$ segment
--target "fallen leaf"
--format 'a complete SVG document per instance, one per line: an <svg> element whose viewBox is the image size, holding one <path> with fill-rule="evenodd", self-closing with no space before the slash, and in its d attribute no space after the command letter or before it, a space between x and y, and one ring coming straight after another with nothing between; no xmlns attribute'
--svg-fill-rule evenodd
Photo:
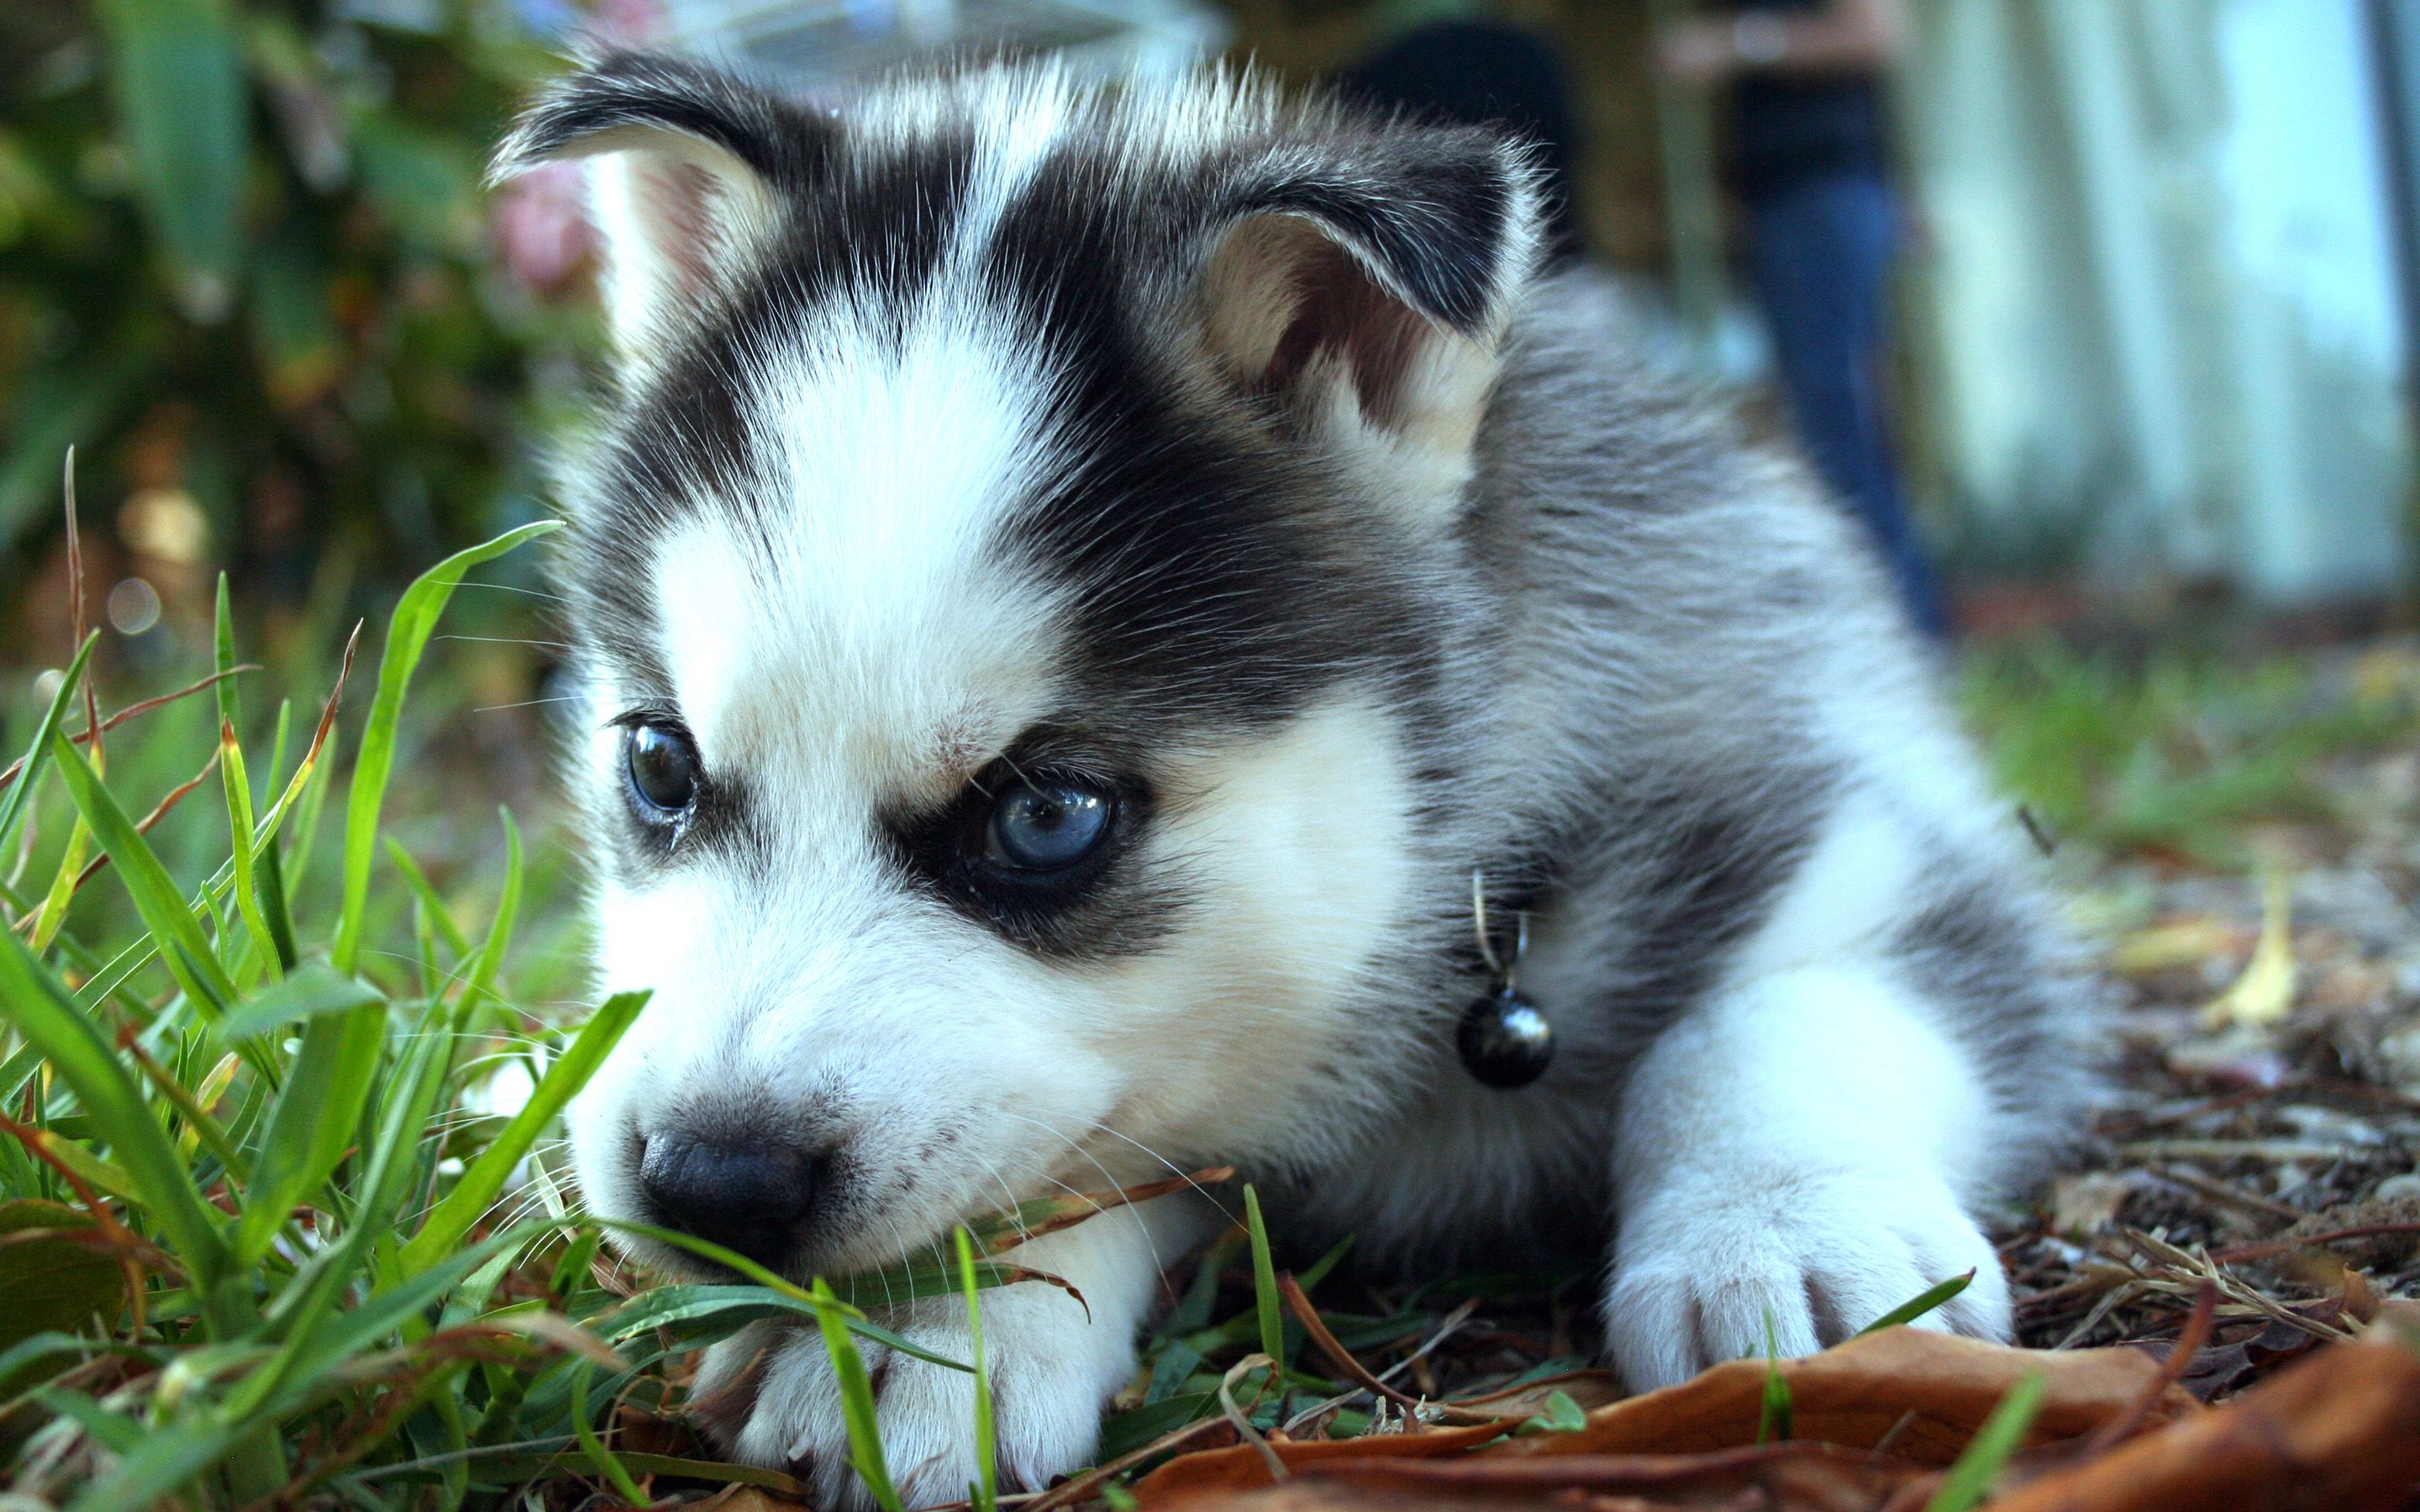
<svg viewBox="0 0 2420 1512"><path fill-rule="evenodd" d="M2407 1505L2420 1482L2420 1355L2405 1343L2382 1339L2325 1349L2220 1407L2134 1440L2088 1462L2046 1475L1992 1503L1993 1512L2232 1512L2255 1506L2326 1508L2330 1512L2393 1512Z"/></svg>
<svg viewBox="0 0 2420 1512"><path fill-rule="evenodd" d="M1801 1441L1697 1456L1584 1455L1526 1460L1497 1458L1422 1459L1344 1458L1317 1462L1287 1485L1248 1493L1194 1493L1161 1504L1170 1508L1231 1508L1242 1512L1355 1512L1361 1508L1419 1506L1428 1512L1526 1504L1544 1506L1581 1504L1601 1512L1680 1506L1776 1507L1794 1512L1869 1512L1903 1486L1931 1474L1924 1466Z"/></svg>
<svg viewBox="0 0 2420 1512"><path fill-rule="evenodd" d="M2263 923L2252 958L2233 985L2202 1011L2201 1020L2206 1027L2218 1028L2232 1025L2273 1023L2287 1016L2292 1008L2296 982L2296 969L2290 939L2291 882L2282 870L2273 868L2263 872Z"/></svg>
<svg viewBox="0 0 2420 1512"><path fill-rule="evenodd" d="M2036 1370L2045 1374L2047 1390L2028 1444L2082 1437L2123 1412L2160 1371L2150 1357L2133 1350L2024 1350L1904 1326L1859 1337L1824 1352L1777 1365L1792 1393L1796 1437L1866 1452L1888 1439L1890 1455L1921 1468L1947 1465L2016 1381ZM1437 1458L1481 1447L1485 1458L1575 1455L1688 1455L1753 1447L1768 1365L1760 1358L1718 1365L1688 1382L1599 1407L1579 1431L1498 1440L1502 1427L1487 1425L1421 1433L1270 1445L1290 1470L1326 1460ZM1146 1505L1178 1495L1268 1486L1266 1465L1249 1445L1179 1456L1134 1488ZM2201 1410L2187 1392L2171 1387L2150 1413L2153 1424Z"/></svg>
<svg viewBox="0 0 2420 1512"><path fill-rule="evenodd" d="M2214 958L2234 956L2243 946L2243 933L2236 924L2208 914L2165 920L2125 935L2109 950L2110 968L2120 975L2143 975L2197 965Z"/></svg>
<svg viewBox="0 0 2420 1512"><path fill-rule="evenodd" d="M8 1304L0 1313L0 1350L39 1332L88 1332L96 1316L114 1326L125 1294L125 1270L116 1258L70 1237L69 1231L92 1229L93 1217L73 1208L37 1199L22 1199L0 1205L0 1294Z"/></svg>
<svg viewBox="0 0 2420 1512"><path fill-rule="evenodd" d="M1868 1335L1777 1366L1792 1393L1796 1438L1868 1449L1890 1436L1890 1454L1921 1464L1947 1465L2019 1379L2039 1369L2047 1388L2027 1444L2081 1437L2126 1409L2159 1368L2138 1351L2122 1350L2024 1350L1904 1326ZM1591 1412L1590 1428L1578 1433L1513 1441L1497 1451L1507 1455L1705 1452L1752 1443L1760 1414L1766 1364L1759 1359L1716 1365L1690 1381ZM2153 1422L2199 1410L2188 1394L2172 1390L2152 1412Z"/></svg>
<svg viewBox="0 0 2420 1512"><path fill-rule="evenodd" d="M2048 1227L2054 1234L2086 1239L2113 1227L2125 1202L2136 1185L2135 1173L2093 1172L2061 1177L2053 1181L2048 1202Z"/></svg>

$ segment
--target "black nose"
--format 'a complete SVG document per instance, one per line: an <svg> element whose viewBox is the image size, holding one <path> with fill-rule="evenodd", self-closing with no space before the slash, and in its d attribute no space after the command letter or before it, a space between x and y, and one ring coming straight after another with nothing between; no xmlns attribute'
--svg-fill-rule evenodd
<svg viewBox="0 0 2420 1512"><path fill-rule="evenodd" d="M777 1268L794 1245L797 1229L814 1204L814 1162L802 1153L776 1147L732 1148L665 1132L646 1137L639 1173L644 1192L666 1225L736 1251L766 1266Z"/></svg>

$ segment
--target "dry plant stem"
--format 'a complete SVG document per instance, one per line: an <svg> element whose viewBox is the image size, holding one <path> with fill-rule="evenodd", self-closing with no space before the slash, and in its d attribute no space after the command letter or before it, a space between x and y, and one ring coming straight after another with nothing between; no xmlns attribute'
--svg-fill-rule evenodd
<svg viewBox="0 0 2420 1512"><path fill-rule="evenodd" d="M1361 1389L1396 1403L1415 1421L1423 1401L1392 1388L1351 1355L1328 1330L1290 1272L1280 1274L1276 1281L1281 1296L1315 1345L1339 1371ZM1439 1404L1449 1416L1469 1423L1497 1421L1497 1414L1472 1412Z"/></svg>
<svg viewBox="0 0 2420 1512"><path fill-rule="evenodd" d="M2215 1324L2219 1290L2215 1281L2205 1280L2198 1290L2192 1314L2159 1371L2125 1411L2095 1432L2086 1448L2086 1455L2100 1454L2126 1440L2137 1430L2168 1388L2182 1379L2209 1340Z"/></svg>
<svg viewBox="0 0 2420 1512"><path fill-rule="evenodd" d="M1419 1362L1456 1333L1475 1310L1479 1298L1466 1301L1443 1319L1437 1328L1411 1355L1390 1366L1375 1378L1382 1382ZM1364 1389L1357 1386L1354 1390L1316 1404L1296 1414L1285 1427L1287 1433L1321 1413L1342 1406L1365 1394ZM1419 1432L1422 1427L1416 1414L1406 1413L1407 1432Z"/></svg>
<svg viewBox="0 0 2420 1512"><path fill-rule="evenodd" d="M1203 1417L1169 1432L1158 1439L1030 1499L1024 1512L1043 1512L1090 1499L1108 1481L1156 1456L1177 1449L1215 1429L1230 1428L1226 1417Z"/></svg>
<svg viewBox="0 0 2420 1512"><path fill-rule="evenodd" d="M97 728L103 733L116 729L131 719L181 699L208 689L223 679L263 669L258 664L241 664L220 672L214 672L173 691L131 705L101 721ZM22 757L0 769L0 788L4 788L20 777L25 760ZM66 735L72 744L86 744L94 738L94 731L87 729Z"/></svg>
<svg viewBox="0 0 2420 1512"><path fill-rule="evenodd" d="M63 466L63 492L73 643L82 646L86 633L85 599L75 479L75 452L71 444L67 450ZM101 729L92 678L87 673L83 686L87 716L87 730L92 741L92 758L97 770L102 768Z"/></svg>
<svg viewBox="0 0 2420 1512"><path fill-rule="evenodd" d="M1247 1356L1227 1371L1218 1387L1218 1396L1222 1411L1242 1440L1252 1446L1264 1462L1274 1481L1281 1483L1292 1477L1281 1458L1249 1421L1248 1413L1237 1406L1233 1396L1233 1386L1243 1374L1254 1368L1265 1365L1269 1372L1254 1400L1255 1407L1270 1383L1280 1378L1283 1367L1267 1354L1256 1352Z"/></svg>
<svg viewBox="0 0 2420 1512"><path fill-rule="evenodd" d="M2155 1164L2149 1168L2160 1178L2187 1187L2211 1201L2247 1212L2292 1223L2309 1215L2305 1212L2271 1199L2245 1193L2226 1184L2184 1169Z"/></svg>
<svg viewBox="0 0 2420 1512"><path fill-rule="evenodd" d="M2300 1238L2252 1242L2211 1252L2210 1258L2216 1263L2232 1263L2270 1257L2293 1251L2316 1248L2329 1243L2364 1238L2420 1234L2420 1223L2405 1222L2372 1225L2317 1234Z"/></svg>

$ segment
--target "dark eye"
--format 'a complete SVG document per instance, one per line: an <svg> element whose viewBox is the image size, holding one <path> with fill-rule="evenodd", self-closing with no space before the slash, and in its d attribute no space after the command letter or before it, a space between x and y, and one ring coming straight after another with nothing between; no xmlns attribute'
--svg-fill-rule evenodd
<svg viewBox="0 0 2420 1512"><path fill-rule="evenodd" d="M993 860L1018 871L1042 872L1062 870L1084 859L1101 844L1109 833L1114 810L1112 799L1099 791L1065 779L1018 779L999 798L988 825L988 852Z"/></svg>
<svg viewBox="0 0 2420 1512"><path fill-rule="evenodd" d="M687 738L675 731L647 722L630 727L626 740L626 762L630 788L644 809L655 810L655 817L671 818L686 812L695 800L698 780L696 757Z"/></svg>

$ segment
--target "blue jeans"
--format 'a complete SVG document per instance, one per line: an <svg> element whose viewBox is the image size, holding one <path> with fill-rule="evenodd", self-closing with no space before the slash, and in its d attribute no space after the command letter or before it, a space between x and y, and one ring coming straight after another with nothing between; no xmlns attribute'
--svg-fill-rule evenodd
<svg viewBox="0 0 2420 1512"><path fill-rule="evenodd" d="M1748 201L1748 260L1755 289L1766 315L1787 398L1804 447L1817 472L1859 516L1898 582L1911 619L1929 635L1945 635L1947 624L1938 579L1904 512L1883 396L1886 279L1898 235L1898 207L1889 188L1877 175L1840 171L1788 183Z"/></svg>

